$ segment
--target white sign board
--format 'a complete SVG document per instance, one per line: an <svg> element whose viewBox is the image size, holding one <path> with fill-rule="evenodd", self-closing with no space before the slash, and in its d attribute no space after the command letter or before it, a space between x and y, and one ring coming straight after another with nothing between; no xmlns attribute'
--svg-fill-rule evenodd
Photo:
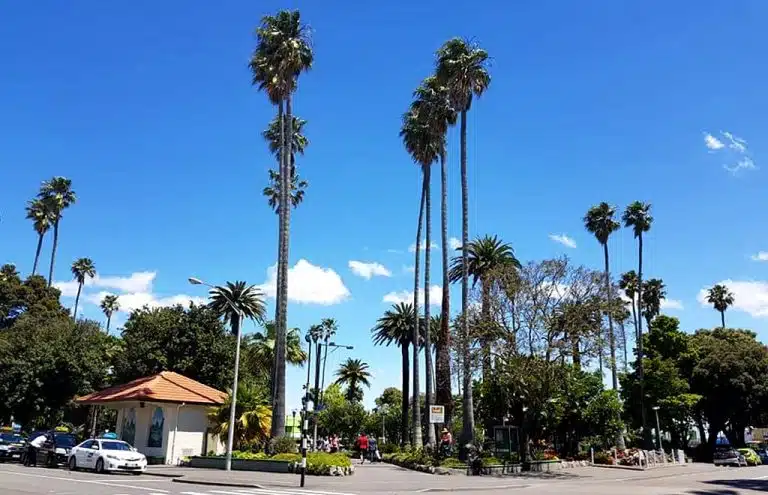
<svg viewBox="0 0 768 495"><path fill-rule="evenodd" d="M429 420L431 424L441 424L445 423L445 415L444 406L440 405L431 405L430 408Z"/></svg>

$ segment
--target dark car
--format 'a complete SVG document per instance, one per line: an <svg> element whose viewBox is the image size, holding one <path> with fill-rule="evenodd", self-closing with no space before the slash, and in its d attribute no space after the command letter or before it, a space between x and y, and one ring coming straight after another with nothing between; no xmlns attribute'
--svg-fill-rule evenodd
<svg viewBox="0 0 768 495"><path fill-rule="evenodd" d="M757 449L756 451L761 460L763 464L768 464L768 450L764 449Z"/></svg>
<svg viewBox="0 0 768 495"><path fill-rule="evenodd" d="M53 437L53 441L47 440L39 450L37 454L38 458L37 460L50 467L66 464L68 460L71 449L78 444L77 438L73 435L69 433L55 432L48 432Z"/></svg>
<svg viewBox="0 0 768 495"><path fill-rule="evenodd" d="M2 432L0 435L0 462L15 461L20 461L25 449L25 442L22 436L11 432Z"/></svg>

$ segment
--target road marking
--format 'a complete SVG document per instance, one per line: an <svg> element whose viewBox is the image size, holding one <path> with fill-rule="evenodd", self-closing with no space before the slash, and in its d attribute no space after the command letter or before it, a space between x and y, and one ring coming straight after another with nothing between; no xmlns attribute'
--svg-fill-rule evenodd
<svg viewBox="0 0 768 495"><path fill-rule="evenodd" d="M333 492L314 490L298 489L288 490L280 488L250 488L245 490L239 490L240 493L244 493L258 495L274 494L287 495L358 495L354 494L337 492Z"/></svg>
<svg viewBox="0 0 768 495"><path fill-rule="evenodd" d="M766 476L762 476L751 478L753 480L758 480L767 479L768 477L768 475L764 475Z"/></svg>
<svg viewBox="0 0 768 495"><path fill-rule="evenodd" d="M14 470L1 470L0 472L12 473L14 475L56 480L83 483L95 484L99 485L133 489L151 492L150 495L164 495L170 492L166 490L162 490L154 488L150 488L141 486L136 486L93 480L86 480L62 477L24 473Z"/></svg>

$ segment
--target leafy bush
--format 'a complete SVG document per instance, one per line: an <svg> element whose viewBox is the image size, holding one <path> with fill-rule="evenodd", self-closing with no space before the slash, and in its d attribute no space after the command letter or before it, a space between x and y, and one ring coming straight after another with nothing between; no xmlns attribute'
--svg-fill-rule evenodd
<svg viewBox="0 0 768 495"><path fill-rule="evenodd" d="M465 469L467 465L466 463L456 458L450 457L452 458L447 458L442 461L441 464L442 467L460 469Z"/></svg>
<svg viewBox="0 0 768 495"><path fill-rule="evenodd" d="M594 464L609 465L614 465L614 458L608 453L603 451L594 453Z"/></svg>
<svg viewBox="0 0 768 495"><path fill-rule="evenodd" d="M403 467L414 469L419 466L436 466L437 463L433 455L422 449L416 449L390 454L386 454L382 457L384 461Z"/></svg>
<svg viewBox="0 0 768 495"><path fill-rule="evenodd" d="M295 453L298 451L297 444L296 440L287 436L282 436L274 438L271 442L271 451L276 454L280 454Z"/></svg>
<svg viewBox="0 0 768 495"><path fill-rule="evenodd" d="M385 444L380 444L379 448L381 455L386 454L397 453L401 451L398 445L394 443L383 443Z"/></svg>
<svg viewBox="0 0 768 495"><path fill-rule="evenodd" d="M269 458L266 454L262 452L258 452L254 453L255 452L241 451L232 451L232 457L238 459L255 460L259 460Z"/></svg>
<svg viewBox="0 0 768 495"><path fill-rule="evenodd" d="M300 454L294 453L281 453L273 455L269 459L271 460L282 461L299 462L301 458Z"/></svg>

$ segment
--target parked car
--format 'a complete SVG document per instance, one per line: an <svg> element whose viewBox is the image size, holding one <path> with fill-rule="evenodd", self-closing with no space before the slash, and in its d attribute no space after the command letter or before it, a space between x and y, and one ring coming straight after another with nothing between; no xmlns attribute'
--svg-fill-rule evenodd
<svg viewBox="0 0 768 495"><path fill-rule="evenodd" d="M2 432L0 435L0 462L15 461L20 461L25 448L25 441L21 435L10 432Z"/></svg>
<svg viewBox="0 0 768 495"><path fill-rule="evenodd" d="M59 465L65 465L68 461L71 450L77 443L77 439L73 434L55 431L49 432L54 440L49 440L37 451L38 463L42 463L50 467L56 467Z"/></svg>
<svg viewBox="0 0 768 495"><path fill-rule="evenodd" d="M128 472L138 475L146 470L147 462L146 457L125 441L106 439L90 439L72 448L68 458L68 466L70 470L85 469L91 469L97 472L121 471Z"/></svg>
<svg viewBox="0 0 768 495"><path fill-rule="evenodd" d="M768 464L768 450L764 449L755 449L756 453L757 453L761 460L762 464Z"/></svg>
<svg viewBox="0 0 768 495"><path fill-rule="evenodd" d="M747 466L747 462L744 456L735 449L731 448L723 448L715 451L714 456L714 466L734 466L738 467L743 466Z"/></svg>
<svg viewBox="0 0 768 495"><path fill-rule="evenodd" d="M743 455L746 461L748 466L755 466L763 464L760 457L752 448L741 448L737 451L742 455Z"/></svg>

